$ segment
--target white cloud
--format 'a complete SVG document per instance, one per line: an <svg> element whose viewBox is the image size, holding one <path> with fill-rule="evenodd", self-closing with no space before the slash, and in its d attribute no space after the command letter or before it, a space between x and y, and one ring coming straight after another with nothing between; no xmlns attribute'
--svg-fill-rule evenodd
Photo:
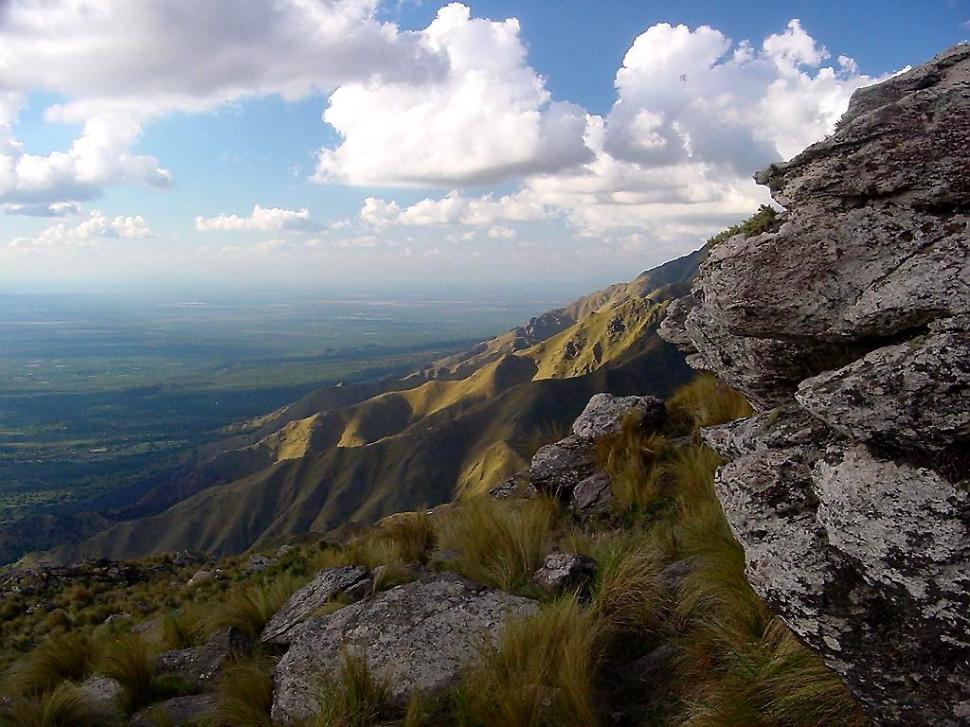
<svg viewBox="0 0 970 727"><path fill-rule="evenodd" d="M517 238L518 234L514 229L503 226L494 226L488 229L487 235L490 239L511 240Z"/></svg>
<svg viewBox="0 0 970 727"><path fill-rule="evenodd" d="M87 219L76 224L59 223L47 228L34 237L17 237L9 243L9 247L27 249L79 247L95 246L100 240L111 239L120 239L131 240L151 237L151 232L142 216L121 216L109 217L99 210L93 210Z"/></svg>
<svg viewBox="0 0 970 727"><path fill-rule="evenodd" d="M468 7L455 2L440 9L434 21L416 36L428 53L441 55L449 61L446 75L407 81L370 80L343 85L332 94L324 118L343 138L338 148L321 150L315 180L322 182L336 181L359 185L431 186L483 184L538 171L550 172L588 160L591 154L581 141L587 112L576 105L553 101L542 80L527 64L518 21L514 18L500 22L471 18Z"/></svg>
<svg viewBox="0 0 970 727"><path fill-rule="evenodd" d="M439 199L425 199L402 209L396 202L375 198L367 198L360 212L361 221L376 228L392 225L420 226L431 225L459 225L487 226L499 222L523 222L543 219L548 213L544 206L519 195L467 197L456 190Z"/></svg>
<svg viewBox="0 0 970 727"><path fill-rule="evenodd" d="M830 55L793 19L783 31L766 37L757 50L750 42L734 43L716 29L657 24L640 35L629 49L615 79L618 99L606 117L587 116L582 144L593 154L587 162L552 172L537 172L526 176L519 191L496 200L488 196L470 197L456 191L440 199L427 199L402 209L393 201L369 199L361 211L362 221L378 226L418 224L494 224L564 214L578 235L593 237L612 229L637 228L641 246L644 234L661 244L691 245L749 213L770 199L765 189L754 184L750 175L772 162L790 156L832 131L854 90L875 80L860 74L853 60L841 55L834 66L824 65ZM512 207L529 213L521 217L507 213Z"/></svg>
<svg viewBox="0 0 970 727"><path fill-rule="evenodd" d="M376 19L377 0L211 0L185 3L181 0L10 0L0 3L0 204L24 205L21 210L43 210L43 203L90 200L100 195L104 186L133 182L166 187L172 180L158 160L131 152L145 121L173 111L200 112L247 98L278 94L288 101L327 91L342 83L370 78L413 81L444 74L447 60L410 34ZM45 111L47 122L82 122L85 130L69 149L38 157L27 152L13 133L13 123L29 95L40 90L66 99Z"/></svg>
<svg viewBox="0 0 970 727"><path fill-rule="evenodd" d="M195 217L195 228L200 231L310 231L319 229L319 225L311 220L309 210L305 208L297 210L277 208L265 208L257 204L250 215L246 217L222 214L214 218Z"/></svg>

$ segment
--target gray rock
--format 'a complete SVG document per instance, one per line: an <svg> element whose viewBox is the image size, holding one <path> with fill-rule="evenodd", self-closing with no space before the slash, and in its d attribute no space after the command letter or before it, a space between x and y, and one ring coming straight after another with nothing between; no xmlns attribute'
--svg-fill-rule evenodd
<svg viewBox="0 0 970 727"><path fill-rule="evenodd" d="M219 675L232 659L247 652L252 646L251 639L234 626L217 633L201 646L163 652L158 657L156 670L159 675L170 674L176 675L189 683L201 686L210 683Z"/></svg>
<svg viewBox="0 0 970 727"><path fill-rule="evenodd" d="M282 544L278 549L275 555L275 559L282 559L291 552L296 550L295 546L288 544Z"/></svg>
<svg viewBox="0 0 970 727"><path fill-rule="evenodd" d="M878 349L844 368L802 381L795 397L801 406L837 430L855 439L885 446L908 449L942 450L970 439L970 327L963 331L948 331L915 338L908 342Z"/></svg>
<svg viewBox="0 0 970 727"><path fill-rule="evenodd" d="M614 499L612 493L610 477L604 472L596 472L579 482L572 491L572 502L574 511L583 518L594 516L608 511L610 506Z"/></svg>
<svg viewBox="0 0 970 727"><path fill-rule="evenodd" d="M188 580L187 585L189 588L193 588L216 581L216 574L212 571L200 569Z"/></svg>
<svg viewBox="0 0 970 727"><path fill-rule="evenodd" d="M548 593L559 593L567 591L582 593L587 591L597 573L597 563L592 558L579 554L560 552L553 552L546 556L542 565L535 573L533 577L535 584Z"/></svg>
<svg viewBox="0 0 970 727"><path fill-rule="evenodd" d="M248 570L252 572L261 572L276 562L276 560L260 554L254 554L249 557Z"/></svg>
<svg viewBox="0 0 970 727"><path fill-rule="evenodd" d="M653 397L647 396L642 397L634 396L619 397L606 393L599 393L592 397L583 411L572 426L572 433L580 439L594 440L602 436L620 431L626 418L631 417L635 419L637 426L657 427L662 424L665 413L663 402Z"/></svg>
<svg viewBox="0 0 970 727"><path fill-rule="evenodd" d="M479 662L481 640L496 641L504 624L511 618L525 617L539 608L535 602L481 586L451 574L444 574L427 581L402 585L346 607L323 619L312 619L301 626L288 651L275 670L275 692L272 716L275 721L290 725L319 711L318 686L321 673L332 673L340 667L343 659L342 650L359 650L365 654L372 672L390 681L392 698L403 704L413 692L433 693L454 684L465 667Z"/></svg>
<svg viewBox="0 0 970 727"><path fill-rule="evenodd" d="M323 570L309 583L292 594L285 605L268 621L260 637L260 641L285 645L289 644L296 627L312 616L315 611L341 594L349 591L361 598L370 589L371 577L367 569L359 566L343 566ZM363 592L355 587L363 585Z"/></svg>
<svg viewBox="0 0 970 727"><path fill-rule="evenodd" d="M564 499L569 498L574 487L581 481L592 474L596 470L593 444L587 440L571 435L556 443L544 446L534 456L529 469L529 478L532 485L540 492Z"/></svg>
<svg viewBox="0 0 970 727"><path fill-rule="evenodd" d="M107 677L92 675L78 685L79 690L91 705L100 719L107 723L120 717L119 699L123 691L121 684L115 680Z"/></svg>
<svg viewBox="0 0 970 727"><path fill-rule="evenodd" d="M130 722L133 727L156 727L160 725L193 725L205 723L217 717L218 703L218 697L214 694L201 694L173 698L147 708L135 714Z"/></svg>
<svg viewBox="0 0 970 727"><path fill-rule="evenodd" d="M787 209L777 230L751 237L736 236L715 247L701 267L691 295L671 305L660 334L682 349L692 366L712 371L749 398L760 412L750 419L703 431L704 440L726 460L714 482L726 515L745 552L747 576L755 590L846 682L875 721L887 725L962 725L970 722L970 483L970 227L970 45L963 44L900 76L857 92L835 133L784 164L774 165L757 177Z"/></svg>
<svg viewBox="0 0 970 727"><path fill-rule="evenodd" d="M528 471L517 473L503 481L501 484L489 490L489 495L496 499L505 499L509 498L524 499L530 499L536 496L537 492L530 481Z"/></svg>

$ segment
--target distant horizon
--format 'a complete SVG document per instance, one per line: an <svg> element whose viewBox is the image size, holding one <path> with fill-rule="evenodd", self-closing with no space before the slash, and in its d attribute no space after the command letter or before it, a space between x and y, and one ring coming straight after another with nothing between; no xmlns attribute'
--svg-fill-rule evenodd
<svg viewBox="0 0 970 727"><path fill-rule="evenodd" d="M751 175L830 133L855 90L916 64L970 35L970 0L858 3L686 0L675 8L630 0L561 4L530 0L469 0L466 4L412 0L216 1L187 5L176 0L90 0L8 0L0 15L0 213L0 290L101 290L302 288L323 285L423 288L442 284L496 286L562 281L576 286L623 280L698 247L705 238L753 213L770 195Z"/></svg>

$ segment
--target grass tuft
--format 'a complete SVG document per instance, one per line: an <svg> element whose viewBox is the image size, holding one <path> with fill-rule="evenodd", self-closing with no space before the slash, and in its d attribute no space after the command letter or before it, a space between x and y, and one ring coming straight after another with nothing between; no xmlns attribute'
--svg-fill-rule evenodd
<svg viewBox="0 0 970 727"><path fill-rule="evenodd" d="M82 691L72 684L64 683L53 690L33 697L23 697L12 701L8 722L0 712L0 724L21 727L95 727L103 723L103 716L98 711L96 707Z"/></svg>
<svg viewBox="0 0 970 727"><path fill-rule="evenodd" d="M738 393L711 374L701 374L690 383L680 388L666 401L668 430L676 434L696 433L701 428L725 423L753 415L753 410L749 403Z"/></svg>
<svg viewBox="0 0 970 727"><path fill-rule="evenodd" d="M268 621L286 602L293 593L303 584L303 580L289 574L285 574L268 583L260 585L249 585L235 588L228 593L225 599L216 610L210 622L215 630L234 627L253 639L257 639Z"/></svg>
<svg viewBox="0 0 970 727"><path fill-rule="evenodd" d="M542 610L530 617L507 625L497 646L484 648L484 665L468 673L459 687L456 701L458 714L457 723L474 727L501 725L508 727L594 727L599 724L594 686L599 656L600 630L595 616L574 597L567 597L543 606Z"/></svg>
<svg viewBox="0 0 970 727"><path fill-rule="evenodd" d="M548 552L559 511L558 504L544 497L525 501L499 501L484 497L469 498L452 510L439 516L435 523L439 547L450 555L446 567L453 569L473 580L510 592L514 592L528 585L534 573Z"/></svg>
<svg viewBox="0 0 970 727"><path fill-rule="evenodd" d="M372 674L369 668L365 652L344 650L342 666L337 673L325 675L321 688L321 710L311 723L312 727L369 727L380 724L392 715L393 709L390 697L390 687L387 681Z"/></svg>
<svg viewBox="0 0 970 727"><path fill-rule="evenodd" d="M157 653L154 647L138 634L124 634L115 638L108 643L101 662L101 671L104 675L117 681L122 687L120 706L128 715L150 703L154 695L154 681L157 658Z"/></svg>
<svg viewBox="0 0 970 727"><path fill-rule="evenodd" d="M226 670L219 683L217 715L220 723L237 727L273 727L270 716L273 699L273 662L265 657L252 657L236 661Z"/></svg>
<svg viewBox="0 0 970 727"><path fill-rule="evenodd" d="M77 633L71 633L47 638L19 664L14 667L11 682L15 689L24 693L36 693L48 691L55 688L63 681L81 681L91 673L96 659L96 650L94 642L85 634Z"/></svg>

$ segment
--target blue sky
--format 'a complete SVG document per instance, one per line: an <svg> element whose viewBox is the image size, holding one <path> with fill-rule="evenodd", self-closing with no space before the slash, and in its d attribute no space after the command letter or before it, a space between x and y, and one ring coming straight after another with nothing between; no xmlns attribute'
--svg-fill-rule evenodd
<svg viewBox="0 0 970 727"><path fill-rule="evenodd" d="M761 166L793 154L829 132L855 90L970 36L970 0L855 2L569 2L492 0L462 4L366 0L218 0L192 5L170 0L11 0L0 9L0 105L0 290L10 290L376 286L487 285L574 281L581 287L622 279L696 247L706 236L749 213L768 198L749 178Z"/></svg>

